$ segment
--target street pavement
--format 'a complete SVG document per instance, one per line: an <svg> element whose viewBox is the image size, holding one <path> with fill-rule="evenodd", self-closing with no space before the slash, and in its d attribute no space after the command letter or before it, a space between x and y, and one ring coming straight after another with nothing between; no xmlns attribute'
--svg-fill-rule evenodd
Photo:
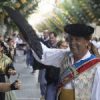
<svg viewBox="0 0 100 100"><path fill-rule="evenodd" d="M40 100L40 92L38 80L38 72L37 70L34 74L30 73L32 72L32 68L30 67L27 68L25 61L26 56L23 54L23 51L18 51L17 49L17 54L15 58L15 62L14 65L17 71L17 73L21 73L20 74L19 78L22 82L22 86L21 90L18 90L14 91L16 95L17 99L18 100ZM13 80L17 79L18 74L16 76L12 76L11 79L11 81L15 81Z"/></svg>

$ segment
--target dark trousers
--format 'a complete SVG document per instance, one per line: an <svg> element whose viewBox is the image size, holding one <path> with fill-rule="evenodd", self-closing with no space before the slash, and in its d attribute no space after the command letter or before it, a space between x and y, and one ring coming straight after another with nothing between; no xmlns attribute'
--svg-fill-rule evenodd
<svg viewBox="0 0 100 100"><path fill-rule="evenodd" d="M5 100L5 92L0 92L0 100ZM5 76L4 75L0 75L0 82L5 82Z"/></svg>
<svg viewBox="0 0 100 100"><path fill-rule="evenodd" d="M4 92L0 92L0 100L5 100L5 93Z"/></svg>
<svg viewBox="0 0 100 100"><path fill-rule="evenodd" d="M57 92L57 84L53 83L49 84L48 83L47 88L45 100L56 100Z"/></svg>

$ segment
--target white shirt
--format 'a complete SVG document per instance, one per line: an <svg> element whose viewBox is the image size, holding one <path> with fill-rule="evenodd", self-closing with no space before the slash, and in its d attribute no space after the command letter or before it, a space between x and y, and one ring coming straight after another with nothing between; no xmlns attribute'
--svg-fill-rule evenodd
<svg viewBox="0 0 100 100"><path fill-rule="evenodd" d="M62 49L50 48L46 47L43 43L41 43L43 51L42 58L43 59L39 59L39 58L33 50L32 49L33 54L37 61L38 61L44 64L45 65L51 65L57 67L61 67L62 61L63 60L65 55L66 55L67 49Z"/></svg>
<svg viewBox="0 0 100 100"><path fill-rule="evenodd" d="M75 87L73 85L74 84L74 81L68 83L64 86L65 89L73 89ZM86 55L76 62L80 62L82 60L89 58L91 55L89 51L87 51ZM74 60L74 59L73 59ZM73 62L74 62L74 61ZM73 63L72 63L73 64Z"/></svg>
<svg viewBox="0 0 100 100"><path fill-rule="evenodd" d="M91 94L91 100L100 100L100 63L99 63L95 65L96 70L93 84L91 91L92 89ZM64 86L64 89L73 89L74 88L74 84L75 80L72 81L68 83ZM88 51L85 56L81 59L76 62L80 62L78 61L83 60L89 58L91 55L89 51Z"/></svg>
<svg viewBox="0 0 100 100"><path fill-rule="evenodd" d="M98 63L95 67L97 68L94 79L93 88L92 89L91 100L100 100L100 63Z"/></svg>

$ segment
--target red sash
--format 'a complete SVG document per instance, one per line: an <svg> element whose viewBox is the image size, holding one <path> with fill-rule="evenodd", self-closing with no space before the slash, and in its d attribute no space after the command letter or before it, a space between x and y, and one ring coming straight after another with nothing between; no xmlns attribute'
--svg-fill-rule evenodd
<svg viewBox="0 0 100 100"><path fill-rule="evenodd" d="M78 72L78 76L79 75L90 68L94 67L95 64L99 62L100 62L100 58L96 58L94 59L90 60L92 61L86 62L86 63L82 65L77 69L75 70ZM62 82L60 82L58 87L62 87L63 86L68 82L74 79L76 76L75 77L73 72L70 73L64 78Z"/></svg>

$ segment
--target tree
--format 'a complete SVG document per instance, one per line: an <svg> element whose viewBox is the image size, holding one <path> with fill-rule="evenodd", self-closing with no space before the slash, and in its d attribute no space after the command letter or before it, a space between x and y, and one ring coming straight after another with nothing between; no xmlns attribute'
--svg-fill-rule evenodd
<svg viewBox="0 0 100 100"><path fill-rule="evenodd" d="M57 6L53 11L51 16L49 16L48 20L50 20L49 24L48 22L47 24L47 18L43 23L46 23L47 26L49 26L49 30L53 30L56 31L56 30L53 29L57 29L57 31L56 33L63 33L63 28L65 24L74 23L83 23L88 24L95 23L96 25L100 25L100 0L63 0L63 2L58 5ZM37 25L37 28L40 28L39 25ZM40 26L42 26L42 23L41 24ZM56 10L57 9L59 10ZM52 28L53 27L55 28Z"/></svg>
<svg viewBox="0 0 100 100"><path fill-rule="evenodd" d="M3 6L8 6L13 8L14 9L19 10L22 14L23 15L24 15L26 19L30 14L34 13L34 12L38 6L38 2L39 4L40 0L0 0L0 24L3 25L5 24L7 27L7 31L10 29L17 29L16 25L14 24L12 20L10 20L9 16L7 14L3 9Z"/></svg>

